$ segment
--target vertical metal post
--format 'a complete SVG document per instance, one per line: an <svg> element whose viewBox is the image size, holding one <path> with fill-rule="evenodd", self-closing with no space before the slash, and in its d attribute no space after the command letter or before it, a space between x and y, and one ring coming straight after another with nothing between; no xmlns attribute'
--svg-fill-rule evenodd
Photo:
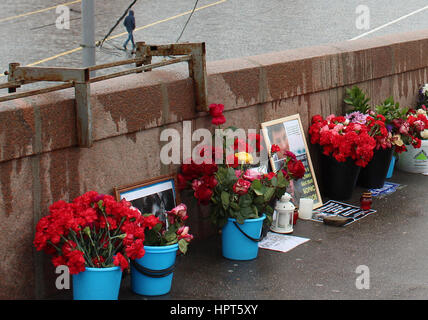
<svg viewBox="0 0 428 320"><path fill-rule="evenodd" d="M76 112L77 129L78 145L81 147L91 147L93 143L92 130L92 117L90 97L89 69L85 69L81 71L85 73L84 74L85 81L81 81L75 82L75 90Z"/></svg>
<svg viewBox="0 0 428 320"><path fill-rule="evenodd" d="M207 94L207 82L206 59L206 54L205 43L200 43L191 47L191 53L192 57L188 63L189 69L189 73L190 77L194 79L194 86L196 101L196 107L197 111L208 111Z"/></svg>
<svg viewBox="0 0 428 320"><path fill-rule="evenodd" d="M136 45L136 49L135 58L138 59L143 59L145 54L143 51L144 49L145 42L137 42ZM143 65L143 61L139 62L137 62L136 65L137 68ZM136 73L141 73L141 71L140 71Z"/></svg>
<svg viewBox="0 0 428 320"><path fill-rule="evenodd" d="M15 70L21 65L18 63L10 63L9 65L8 78L8 82L14 82L14 74ZM12 87L8 88L8 93L12 93L16 92L16 88L20 87L18 86L16 87Z"/></svg>
<svg viewBox="0 0 428 320"><path fill-rule="evenodd" d="M82 42L83 52L82 56L83 60L83 67L86 68L95 65L96 61L95 56L95 29L94 6L94 0L82 0L81 6L82 16ZM95 77L95 71L92 71L90 76Z"/></svg>
<svg viewBox="0 0 428 320"><path fill-rule="evenodd" d="M149 53L149 47L144 43L146 42L137 42L136 45L136 51L135 58L140 59L142 59L142 62L140 62L136 63L136 67L141 67L139 66L151 64L152 60L152 56ZM148 69L144 71L147 72L151 71L151 69ZM139 73L141 73L141 71L136 72Z"/></svg>

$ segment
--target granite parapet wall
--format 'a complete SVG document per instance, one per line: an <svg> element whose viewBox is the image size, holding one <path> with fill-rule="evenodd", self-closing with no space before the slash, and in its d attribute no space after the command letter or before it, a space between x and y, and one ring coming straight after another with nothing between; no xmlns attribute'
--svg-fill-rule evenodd
<svg viewBox="0 0 428 320"><path fill-rule="evenodd" d="M55 291L53 270L44 256L33 249L32 243L36 222L46 214L51 203L61 199L68 201L89 190L112 194L114 186L126 185L177 171L177 165L163 165L159 158L161 148L160 135L165 128L173 128L182 133L183 121L191 121L193 130L212 127L207 113L195 111L193 84L187 73L187 68L170 71L159 70L108 80L91 85L94 145L90 148L77 147L75 105L73 89L0 103L0 257L0 299L20 299L43 298ZM354 85L360 86L376 104L391 96L402 105L414 106L419 86L428 81L428 29L415 32L285 51L208 63L208 103L224 103L227 124L249 129L260 129L260 123L289 115L299 113L306 131L312 115L319 114L342 113L345 89ZM193 232L199 239L213 231L198 219L199 210L194 209L191 224Z"/></svg>

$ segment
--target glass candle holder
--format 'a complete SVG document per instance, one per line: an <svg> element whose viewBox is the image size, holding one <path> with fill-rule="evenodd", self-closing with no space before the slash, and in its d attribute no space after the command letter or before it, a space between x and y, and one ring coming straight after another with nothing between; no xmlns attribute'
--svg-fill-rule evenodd
<svg viewBox="0 0 428 320"><path fill-rule="evenodd" d="M369 210L371 209L372 201L372 196L371 192L363 192L363 193L360 199L360 205L361 209L365 210Z"/></svg>

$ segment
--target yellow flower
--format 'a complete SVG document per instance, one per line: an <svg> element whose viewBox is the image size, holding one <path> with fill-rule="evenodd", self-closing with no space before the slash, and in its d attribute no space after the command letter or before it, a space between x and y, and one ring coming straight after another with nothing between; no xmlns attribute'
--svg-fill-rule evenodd
<svg viewBox="0 0 428 320"><path fill-rule="evenodd" d="M241 163L251 164L253 163L253 159L252 155L246 152L239 152L234 155L238 158L238 162Z"/></svg>

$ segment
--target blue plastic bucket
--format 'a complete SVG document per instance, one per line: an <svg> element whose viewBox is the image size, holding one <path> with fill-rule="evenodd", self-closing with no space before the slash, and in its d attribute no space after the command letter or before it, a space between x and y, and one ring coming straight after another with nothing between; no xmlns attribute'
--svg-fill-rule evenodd
<svg viewBox="0 0 428 320"><path fill-rule="evenodd" d="M144 246L145 252L144 256L142 258L131 261L131 287L133 292L140 295L155 296L166 294L170 292L173 278L173 270L175 263L176 255L178 248L178 244L166 246Z"/></svg>
<svg viewBox="0 0 428 320"><path fill-rule="evenodd" d="M78 274L73 275L73 300L116 300L118 299L122 276L122 272L119 266L114 267L106 268L90 268L86 267L85 271L81 272Z"/></svg>
<svg viewBox="0 0 428 320"><path fill-rule="evenodd" d="M386 178L388 178L388 179L392 177L394 169L396 158L395 156L392 156L391 160L387 174Z"/></svg>
<svg viewBox="0 0 428 320"><path fill-rule="evenodd" d="M263 213L263 216L255 219L246 219L243 224L238 224L234 218L228 218L228 221L222 230L222 253L225 258L233 260L251 260L256 258L258 254L258 241L261 235L263 220L267 217ZM252 240L248 237L254 238Z"/></svg>

